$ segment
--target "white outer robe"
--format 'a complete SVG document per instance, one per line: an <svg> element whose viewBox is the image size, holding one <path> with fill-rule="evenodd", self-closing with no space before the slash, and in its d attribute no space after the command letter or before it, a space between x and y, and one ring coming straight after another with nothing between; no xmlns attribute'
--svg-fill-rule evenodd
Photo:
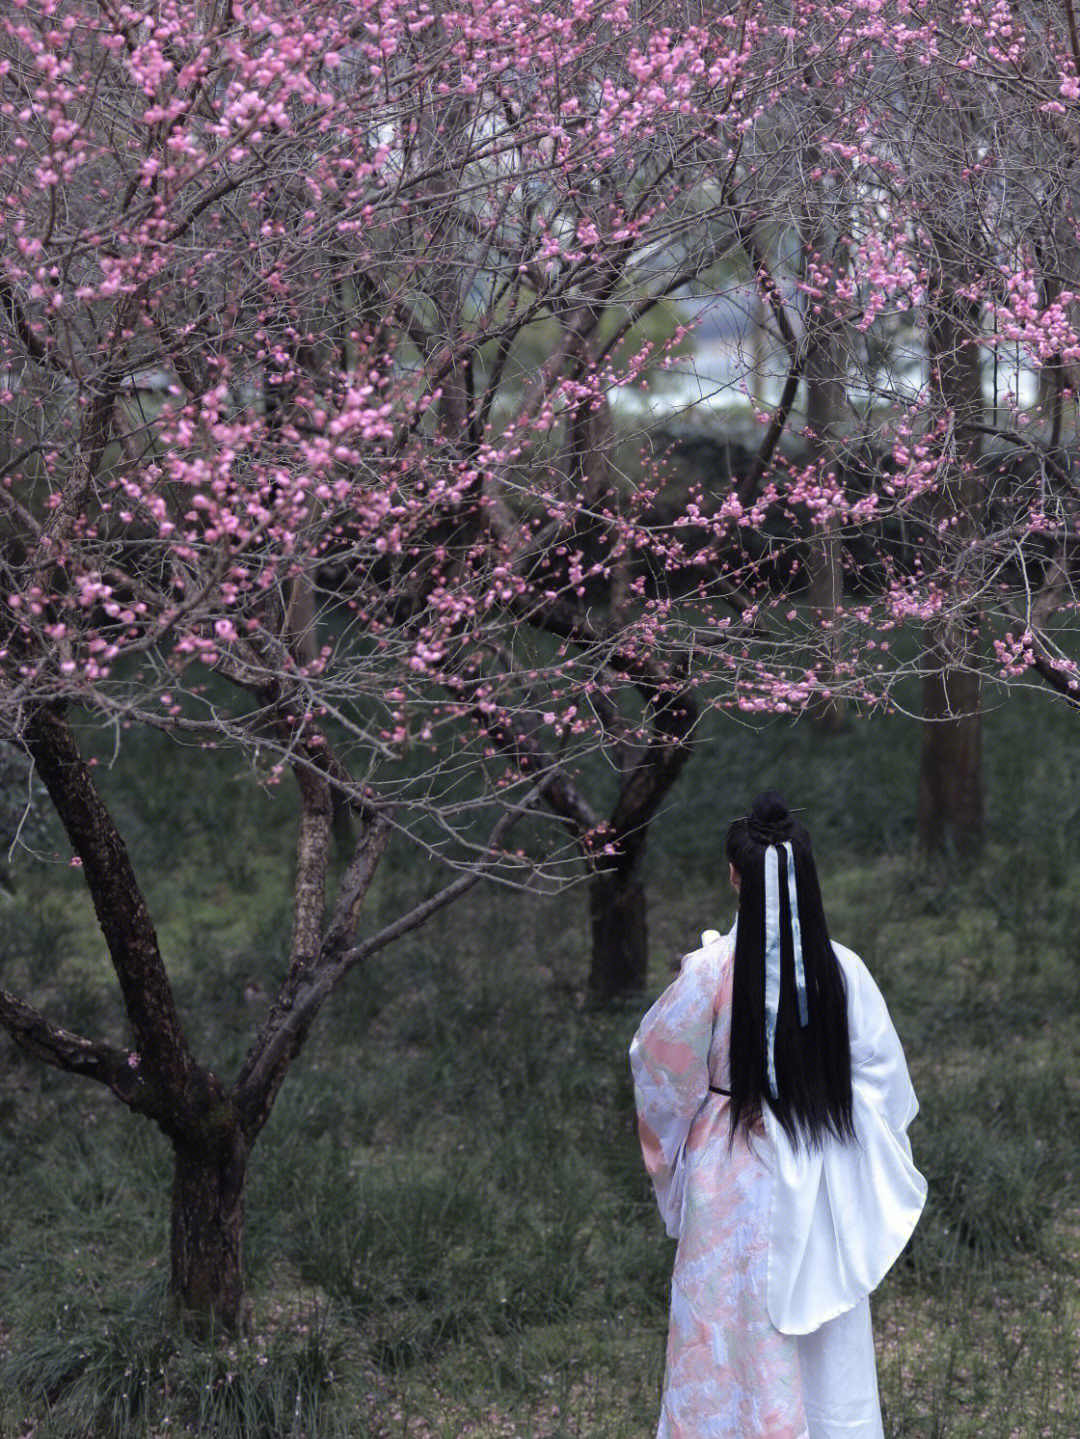
<svg viewBox="0 0 1080 1439"><path fill-rule="evenodd" d="M919 1110L903 1051L880 991L860 957L844 946L833 944L846 984L852 1067L853 1117L857 1145L826 1141L820 1150L795 1149L766 1105L764 1119L775 1156L769 1242L768 1307L773 1324L783 1333L805 1335L851 1309L880 1283L909 1240L925 1204L927 1183L914 1165L907 1129Z"/></svg>

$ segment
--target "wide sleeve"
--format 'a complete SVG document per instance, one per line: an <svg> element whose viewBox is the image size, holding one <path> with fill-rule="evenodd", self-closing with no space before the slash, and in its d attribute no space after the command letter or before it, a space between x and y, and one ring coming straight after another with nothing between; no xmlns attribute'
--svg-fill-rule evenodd
<svg viewBox="0 0 1080 1439"><path fill-rule="evenodd" d="M717 963L721 942L714 932L707 932L703 947L684 957L679 975L646 1014L629 1048L639 1132L645 1164L654 1186L658 1206L670 1236L679 1237L685 1181L685 1148L693 1121L709 1091L709 1055L718 1000Z"/></svg>
<svg viewBox="0 0 1080 1439"><path fill-rule="evenodd" d="M804 1334L850 1309L878 1285L911 1237L926 1200L926 1182L914 1165L907 1128L919 1110L902 1048L881 993L858 955L837 945L835 949L847 985L855 1142L842 1144L829 1140L816 1152L793 1147L767 1109L766 1122L775 1152L768 1281L768 1309L774 1324L785 1333Z"/></svg>

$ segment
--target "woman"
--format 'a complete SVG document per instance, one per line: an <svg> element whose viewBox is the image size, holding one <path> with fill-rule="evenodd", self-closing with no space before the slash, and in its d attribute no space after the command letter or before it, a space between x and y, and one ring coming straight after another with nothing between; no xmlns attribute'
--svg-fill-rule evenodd
<svg viewBox="0 0 1080 1439"><path fill-rule="evenodd" d="M776 792L767 792L727 832L727 855L739 902L736 925L726 939L708 930L676 979L645 1017L630 1049L643 1154L669 1234L677 1238L660 1439L882 1439L868 1296L908 1242L925 1201L926 1183L913 1165L906 1129L918 1110L902 1049L880 993L859 956L829 940L809 837Z"/></svg>

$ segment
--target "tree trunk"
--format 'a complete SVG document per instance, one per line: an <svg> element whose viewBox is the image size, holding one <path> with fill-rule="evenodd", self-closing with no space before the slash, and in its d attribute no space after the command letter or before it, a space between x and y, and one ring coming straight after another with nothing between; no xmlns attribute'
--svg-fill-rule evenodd
<svg viewBox="0 0 1080 1439"><path fill-rule="evenodd" d="M642 873L649 828L666 796L670 793L690 755L697 710L689 691L680 684L655 701L652 717L653 736L643 751L637 745L619 745L621 774L619 796L606 834L611 847L599 862L590 884L590 908L593 946L588 988L590 1002L603 1003L618 995L642 988L647 980L648 958L647 902Z"/></svg>
<svg viewBox="0 0 1080 1439"><path fill-rule="evenodd" d="M816 695L808 709L819 731L832 735L845 730L847 722L844 701L831 692L836 681L839 658L838 615L842 597L842 543L836 535L811 532L806 561L809 605L817 634L820 658L814 663L815 674L827 693ZM813 347L807 361L806 380L808 444L808 458L825 473L836 464L839 432L844 410L844 393L841 372L843 353L834 336L826 336Z"/></svg>
<svg viewBox="0 0 1080 1439"><path fill-rule="evenodd" d="M984 835L981 681L977 673L959 668L951 657L943 657L936 647L940 635L932 627L929 667L922 680L922 705L923 727L921 736L918 805L918 829L921 846L929 852L952 848L972 854L981 847Z"/></svg>
<svg viewBox="0 0 1080 1439"><path fill-rule="evenodd" d="M955 462L949 465L933 510L926 555L943 573L952 575L953 592L947 595L942 617L928 624L926 635L927 665L923 678L922 710L925 723L921 740L918 818L919 839L926 850L950 848L971 852L982 846L984 817L980 680L975 663L978 611L965 602L962 557L979 528L983 490L978 470L981 448L977 425L983 418L982 380L977 339L981 318L978 304L947 292L957 273L951 265L938 275L938 301L932 306L928 330L931 373L943 409L950 414L954 425Z"/></svg>
<svg viewBox="0 0 1080 1439"><path fill-rule="evenodd" d="M174 1299L187 1319L202 1327L212 1322L233 1333L244 1325L245 1315L243 1248L245 1224L244 1199L247 1159L247 1148L238 1126L231 1125L211 1141L176 1142L171 1231L171 1286Z"/></svg>
<svg viewBox="0 0 1080 1439"><path fill-rule="evenodd" d="M804 320L811 340L805 364L806 429L807 457L823 481L837 470L846 414L846 369L848 349L837 314L826 301L818 318L808 305ZM842 599L842 544L830 525L816 530L811 523L806 564L809 600L817 647L813 670L821 688L807 708L819 732L836 735L847 727L844 701L834 693L840 659L838 618ZM824 257L839 278L848 268L847 252L838 244L844 206L827 164L822 175L812 182L800 235L804 275L809 283L808 263L811 257ZM820 164L816 149L812 153L813 166Z"/></svg>
<svg viewBox="0 0 1080 1439"><path fill-rule="evenodd" d="M637 855L628 860L621 856L612 867L597 872L590 881L590 911L592 935L592 953L588 984L588 996L591 1003L604 1004L618 995L642 988L646 982L648 959L647 902Z"/></svg>
<svg viewBox="0 0 1080 1439"><path fill-rule="evenodd" d="M842 593L841 541L835 536L815 536L810 540L807 555L808 596L813 620L819 628L818 644L821 658L815 665L815 673L828 692L815 694L808 706L809 713L817 729L824 734L839 734L848 728L845 702L834 691L839 657L838 616Z"/></svg>
<svg viewBox="0 0 1080 1439"><path fill-rule="evenodd" d="M924 847L933 851L952 846L961 851L975 851L981 842L984 822L982 772L982 719L980 705L980 680L978 674L949 667L945 662L924 676L918 811L920 838Z"/></svg>

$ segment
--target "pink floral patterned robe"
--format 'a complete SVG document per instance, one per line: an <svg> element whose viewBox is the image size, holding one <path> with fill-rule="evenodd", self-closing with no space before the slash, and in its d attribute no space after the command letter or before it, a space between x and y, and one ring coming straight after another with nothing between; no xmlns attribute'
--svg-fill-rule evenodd
<svg viewBox="0 0 1080 1439"><path fill-rule="evenodd" d="M729 1147L729 1100L709 1087L727 1088L734 937L708 931L701 948L684 959L680 975L646 1015L630 1049L643 1154L669 1234L679 1239L673 1275L667 1362L658 1439L882 1439L868 1297L908 1240L925 1200L925 1182L913 1166L906 1130L917 1109L901 1048L881 997L861 959L841 946L833 946L845 976L852 1052L853 1106L858 1145L827 1144L812 1153L793 1149L767 1108L764 1123Z"/></svg>

